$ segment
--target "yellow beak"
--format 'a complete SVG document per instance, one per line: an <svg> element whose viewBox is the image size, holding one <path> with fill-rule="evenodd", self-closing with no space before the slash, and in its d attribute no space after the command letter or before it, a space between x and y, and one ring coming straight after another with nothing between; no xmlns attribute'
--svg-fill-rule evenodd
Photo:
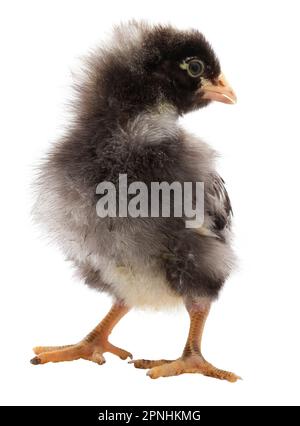
<svg viewBox="0 0 300 426"><path fill-rule="evenodd" d="M206 99L211 100L222 102L228 104L232 104L236 103L237 99L235 94L232 88L231 88L223 74L220 74L216 81L213 84L211 81L207 80L202 81L202 85L198 92L201 96L202 99Z"/></svg>

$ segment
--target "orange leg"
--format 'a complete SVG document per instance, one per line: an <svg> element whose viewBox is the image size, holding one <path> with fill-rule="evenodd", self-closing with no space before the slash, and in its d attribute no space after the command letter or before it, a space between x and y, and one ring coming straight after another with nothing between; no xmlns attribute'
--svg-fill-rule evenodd
<svg viewBox="0 0 300 426"><path fill-rule="evenodd" d="M188 337L182 356L175 361L167 360L152 361L148 360L137 360L129 361L137 368L150 368L147 374L154 379L161 377L173 376L185 373L200 373L204 375L233 382L241 378L240 377L230 372L216 368L205 360L201 352L201 343L204 326L210 309L210 303L206 301L199 303L187 303L187 307L190 317L190 327Z"/></svg>
<svg viewBox="0 0 300 426"><path fill-rule="evenodd" d="M114 327L119 321L130 309L121 302L117 302L112 307L110 311L94 330L87 335L83 340L78 343L73 345L59 346L35 347L33 350L36 355L30 362L35 365L42 364L49 362L56 362L77 360L81 358L101 364L105 363L105 359L103 353L108 352L112 353L120 357L121 359L132 358L132 354L124 350L113 345L108 341L108 337Z"/></svg>

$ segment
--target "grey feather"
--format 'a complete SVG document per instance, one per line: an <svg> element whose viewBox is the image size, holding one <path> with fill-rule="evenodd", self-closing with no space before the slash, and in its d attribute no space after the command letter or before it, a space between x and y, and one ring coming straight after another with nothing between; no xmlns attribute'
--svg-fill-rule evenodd
<svg viewBox="0 0 300 426"><path fill-rule="evenodd" d="M157 73L167 45L171 49L171 39L177 47L177 34L184 50L184 39L188 50L198 43L203 52L214 60L219 73L218 63L210 47L200 33L193 32L182 34L169 27L152 27L136 24L132 31L132 23L117 30L118 45L97 51L87 59L87 75L77 88L79 95L74 107L76 117L64 137L53 146L42 166L36 183L37 199L34 209L35 220L44 225L48 236L58 244L67 259L72 261L75 269L90 287L105 291L117 298L125 300L129 306L149 306L162 307L178 303L189 295L215 298L234 265L234 255L230 245L230 221L232 209L224 183L215 170L215 152L202 141L184 131L178 124L178 118L183 110L193 110L195 106L189 94L184 101L169 95L167 83ZM207 189L205 200L205 227L210 231L210 235L185 228L183 218L99 218L96 213L96 185L105 180L116 182L120 173L127 173L129 182L142 180L148 187L152 181L204 182ZM155 71L149 74L147 70L151 61L155 61ZM120 47L126 44L126 61ZM141 80L145 93L139 93ZM120 80L125 87L118 92ZM168 43L163 41L168 33ZM132 91L124 90L132 86ZM126 42L129 33L130 43Z"/></svg>

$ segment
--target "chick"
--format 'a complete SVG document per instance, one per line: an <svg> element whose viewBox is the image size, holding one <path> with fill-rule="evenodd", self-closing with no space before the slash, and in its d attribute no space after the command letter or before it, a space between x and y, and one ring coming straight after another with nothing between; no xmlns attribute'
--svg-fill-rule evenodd
<svg viewBox="0 0 300 426"><path fill-rule="evenodd" d="M206 361L201 352L201 338L210 307L230 273L234 264L234 255L230 245L231 206L223 181L215 170L215 153L207 144L186 132L178 123L179 116L208 105L212 100L232 104L237 98L223 75L216 55L202 34L196 30L180 31L170 26L150 25L133 21L115 28L111 44L95 51L86 58L84 79L77 86L78 96L74 106L75 118L68 128L66 135L54 145L41 167L37 183L38 195L34 210L36 220L44 225L49 235L58 245L88 286L96 290L109 293L114 300L111 310L95 329L77 344L57 347L35 347L32 364L75 360L81 358L101 364L105 363L104 352L110 352L124 359L133 357L129 352L110 343L108 337L119 320L133 308L162 308L184 303L190 317L190 331L182 354L177 360L133 360L134 367L149 369L148 374L151 378L170 376L186 373L197 373L234 382L239 378L233 373L218 369ZM204 220L200 228L187 228L184 217L165 217L161 214L156 217L100 217L96 208L100 197L96 190L99 183L108 181L118 186L120 175L126 175L128 183L143 182L149 189L152 182L204 182Z"/></svg>

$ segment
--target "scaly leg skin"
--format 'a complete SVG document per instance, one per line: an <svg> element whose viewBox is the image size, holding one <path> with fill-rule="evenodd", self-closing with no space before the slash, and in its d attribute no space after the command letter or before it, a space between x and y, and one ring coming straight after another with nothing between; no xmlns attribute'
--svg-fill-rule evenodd
<svg viewBox="0 0 300 426"><path fill-rule="evenodd" d="M31 363L35 365L53 362L70 361L80 359L80 358L92 361L100 365L105 363L105 359L102 353L109 352L115 354L125 361L128 357L132 358L132 354L124 350L113 345L108 341L108 337L114 327L119 321L130 309L121 302L116 302L106 316L93 331L86 336L83 340L78 343L73 345L59 346L37 347L32 349L37 356L32 359Z"/></svg>
<svg viewBox="0 0 300 426"><path fill-rule="evenodd" d="M186 306L190 316L190 328L188 337L182 356L176 360L160 360L156 361L144 360L143 359L130 361L137 368L150 369L147 374L150 378L155 379L161 377L173 376L185 373L200 373L206 376L208 376L231 382L237 381L240 377L231 372L218 369L204 359L201 352L201 341L204 327L210 308L210 302L201 300L201 302L195 302L187 301Z"/></svg>

